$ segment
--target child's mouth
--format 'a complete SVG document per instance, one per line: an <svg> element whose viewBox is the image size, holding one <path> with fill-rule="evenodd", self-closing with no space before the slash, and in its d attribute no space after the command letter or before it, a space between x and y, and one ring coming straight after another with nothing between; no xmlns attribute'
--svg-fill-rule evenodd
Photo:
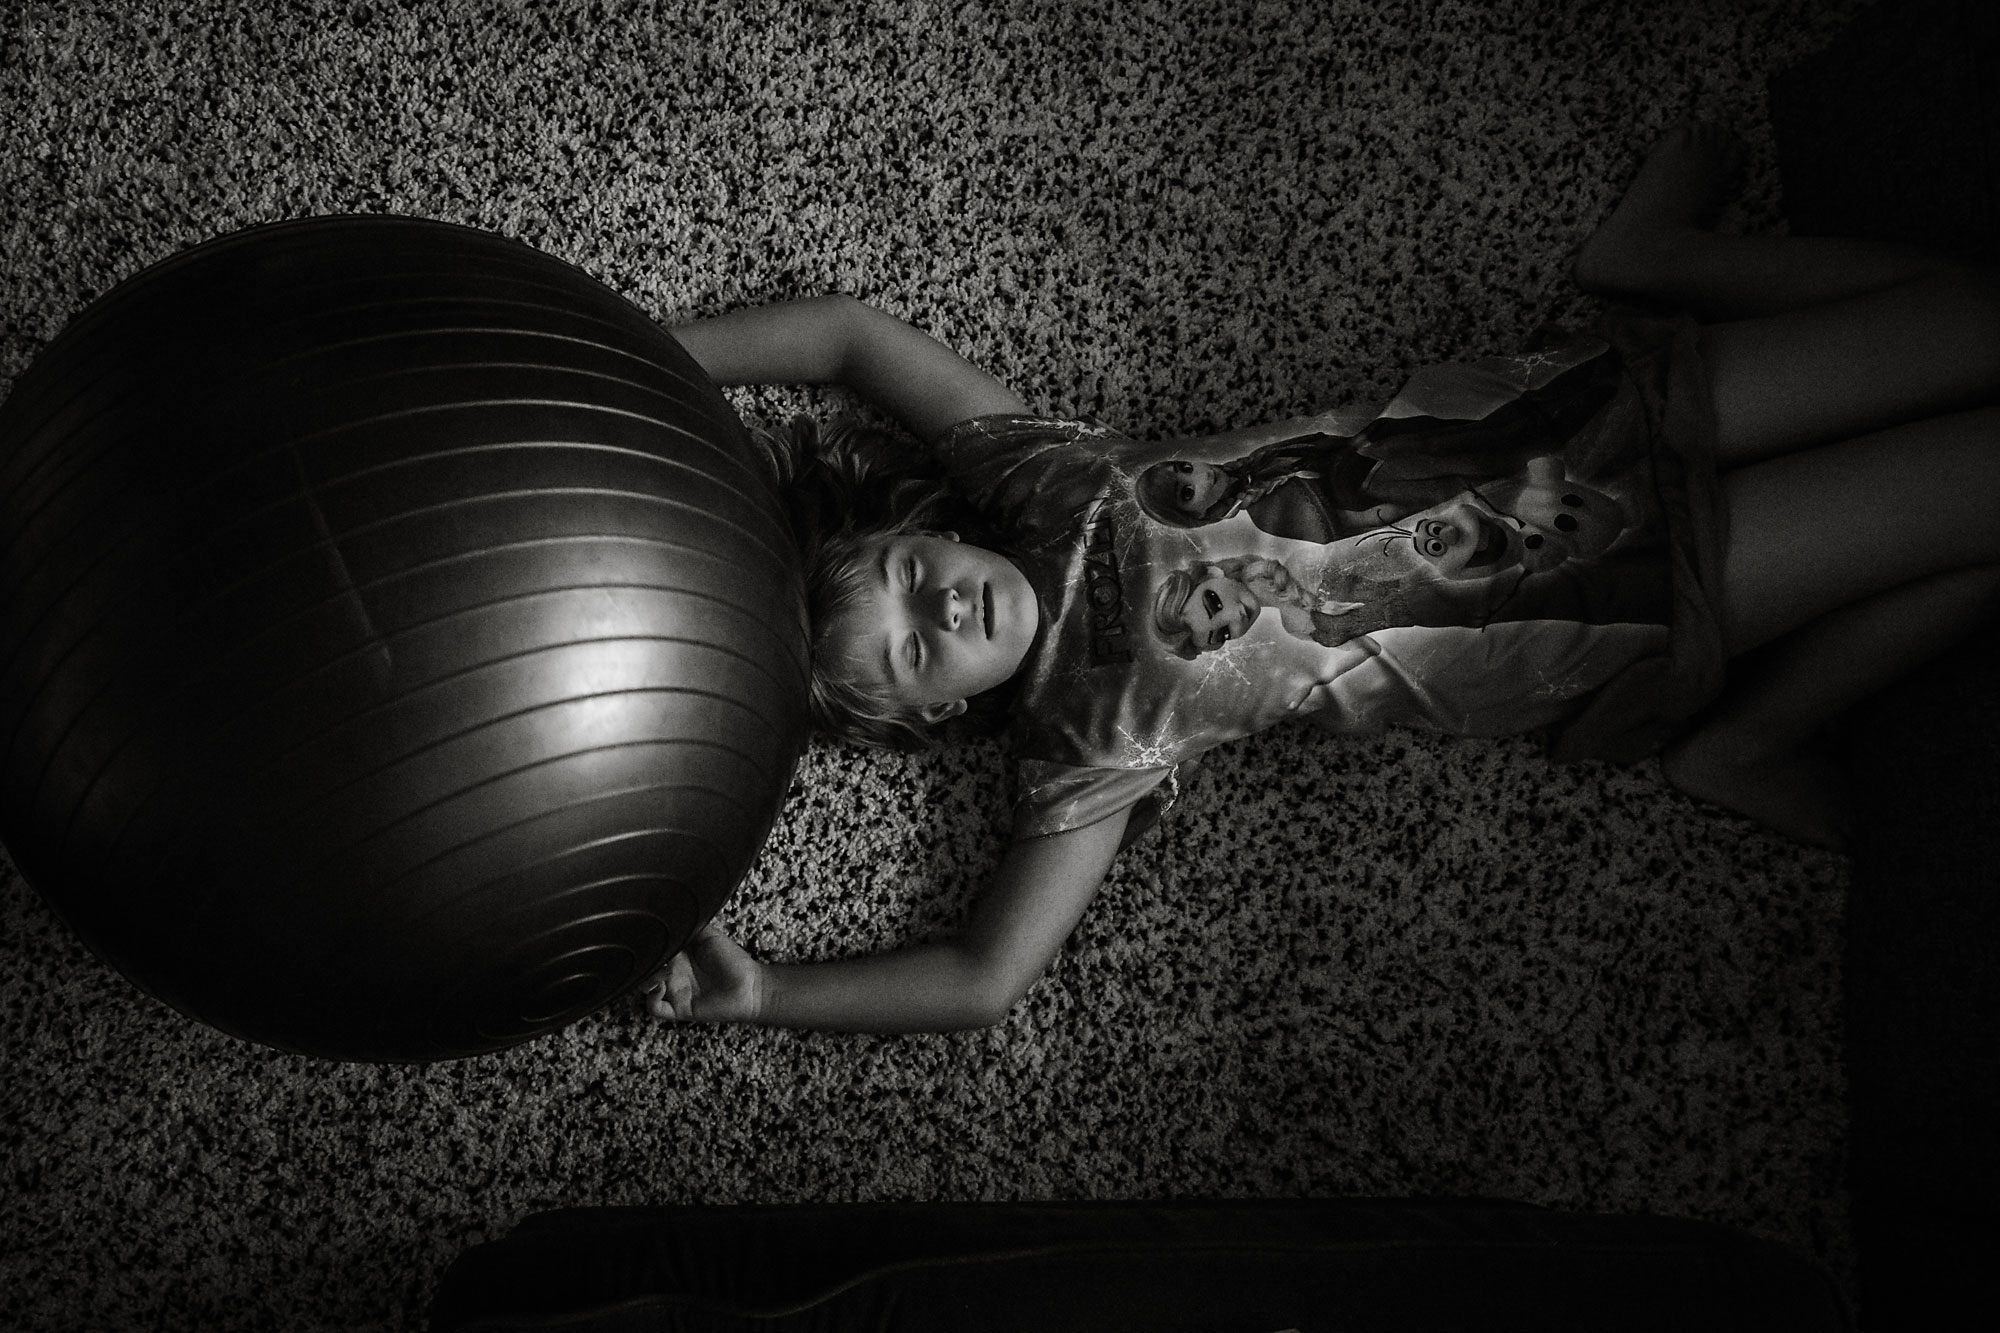
<svg viewBox="0 0 2000 1333"><path fill-rule="evenodd" d="M993 612L990 585L983 584L981 588L981 613L984 635L988 640L993 636Z"/></svg>

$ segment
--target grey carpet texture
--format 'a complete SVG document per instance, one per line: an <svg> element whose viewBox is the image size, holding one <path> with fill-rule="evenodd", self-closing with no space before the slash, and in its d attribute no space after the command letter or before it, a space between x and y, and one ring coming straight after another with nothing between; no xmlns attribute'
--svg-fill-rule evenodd
<svg viewBox="0 0 2000 1333"><path fill-rule="evenodd" d="M254 1047L188 1022L95 960L16 874L0 865L0 1328L417 1329L437 1274L455 1253L548 1206L663 1202L1468 1195L1719 1220L1791 1244L1850 1280L1838 1007L1846 864L1679 797L1650 765L1549 767L1529 740L1470 742L1405 733L1344 744L1285 729L1216 752L1165 827L1122 859L1066 950L1005 1026L965 1035L885 1037L658 1027L622 1006L500 1055L423 1067L334 1066ZM664 321L840 288L913 320L1057 412L1090 414L1144 436L1203 431L1386 394L1417 363L1515 348L1539 325L1588 317L1565 266L1662 128L1690 112L1730 120L1750 144L1747 186L1724 226L1779 226L1765 77L1827 42L1857 8L1850 0L1476 0L762 2L9 0L0 13L0 376L9 383L76 312L123 277L209 236L266 220L351 211L425 215L500 231L577 264ZM1009 777L997 744L917 760L815 746L762 859L721 919L764 957L837 957L949 928L1002 852ZM838 396L764 391L735 400L749 417L844 405Z"/></svg>

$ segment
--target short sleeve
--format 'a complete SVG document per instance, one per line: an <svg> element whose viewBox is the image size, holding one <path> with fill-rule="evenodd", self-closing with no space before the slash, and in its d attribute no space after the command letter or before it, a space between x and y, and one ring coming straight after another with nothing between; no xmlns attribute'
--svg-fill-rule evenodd
<svg viewBox="0 0 2000 1333"><path fill-rule="evenodd" d="M1082 767L1028 758L1019 765L1020 788L1015 807L1014 838L1023 840L1090 826L1157 796L1167 799L1155 802L1154 817L1163 812L1175 793L1174 767L1130 768Z"/></svg>
<svg viewBox="0 0 2000 1333"><path fill-rule="evenodd" d="M1107 444L1122 441L1124 437L1096 423L998 413L958 423L936 441L935 451L952 486L974 503L998 527L1022 542L1053 535L1070 536L1075 512L1102 488Z"/></svg>

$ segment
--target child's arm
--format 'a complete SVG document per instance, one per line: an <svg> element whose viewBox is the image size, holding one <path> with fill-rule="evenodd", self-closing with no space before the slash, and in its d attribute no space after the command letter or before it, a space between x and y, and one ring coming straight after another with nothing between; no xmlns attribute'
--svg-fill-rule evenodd
<svg viewBox="0 0 2000 1333"><path fill-rule="evenodd" d="M958 422L985 414L1026 412L1024 401L998 380L911 325L846 295L830 295L741 310L672 328L670 332L717 383L727 385L814 383L843 385L889 413L920 438L930 441Z"/></svg>
<svg viewBox="0 0 2000 1333"><path fill-rule="evenodd" d="M937 1031L998 1024L1044 972L1100 887L1118 848L1127 817L1122 811L1093 825L1011 845L990 888L975 905L961 935L855 959L803 964L760 964L718 932L703 932L656 981L651 1010L660 1018L753 1022L776 1026L883 1032Z"/></svg>

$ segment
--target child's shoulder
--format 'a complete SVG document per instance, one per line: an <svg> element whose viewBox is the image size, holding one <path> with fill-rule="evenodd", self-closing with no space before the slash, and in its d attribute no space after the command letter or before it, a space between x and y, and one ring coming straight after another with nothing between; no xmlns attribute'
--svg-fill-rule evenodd
<svg viewBox="0 0 2000 1333"><path fill-rule="evenodd" d="M1065 527L1090 498L1115 485L1120 472L1118 461L1126 436L1089 420L1002 414L977 418L959 424L938 441L936 453L950 483L1003 528L1016 533L1046 527Z"/></svg>

